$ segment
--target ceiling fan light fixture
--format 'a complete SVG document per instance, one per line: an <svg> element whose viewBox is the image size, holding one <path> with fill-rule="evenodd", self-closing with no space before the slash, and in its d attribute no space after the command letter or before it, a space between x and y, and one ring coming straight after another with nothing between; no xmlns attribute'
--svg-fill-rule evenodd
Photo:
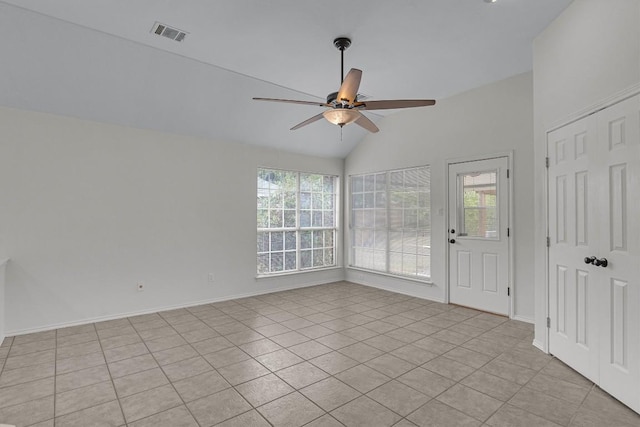
<svg viewBox="0 0 640 427"><path fill-rule="evenodd" d="M342 127L355 121L359 118L361 114L357 110L342 108L337 108L326 110L323 114L324 118L331 123Z"/></svg>

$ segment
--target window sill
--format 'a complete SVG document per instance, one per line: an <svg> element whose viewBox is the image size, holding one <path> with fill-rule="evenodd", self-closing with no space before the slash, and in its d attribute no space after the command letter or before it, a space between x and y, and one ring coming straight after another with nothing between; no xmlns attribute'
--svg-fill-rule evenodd
<svg viewBox="0 0 640 427"><path fill-rule="evenodd" d="M420 279L412 277L392 274L389 273L372 270L350 266L346 267L350 270L367 273L371 274L384 276L396 279L413 282L416 284L432 287L435 284L430 280L430 276L428 279Z"/></svg>
<svg viewBox="0 0 640 427"><path fill-rule="evenodd" d="M311 273L318 272L322 272L326 271L344 269L340 266L332 266L330 267L326 267L311 269L284 272L276 273L264 274L260 274L255 276L256 280L277 277L294 275Z"/></svg>

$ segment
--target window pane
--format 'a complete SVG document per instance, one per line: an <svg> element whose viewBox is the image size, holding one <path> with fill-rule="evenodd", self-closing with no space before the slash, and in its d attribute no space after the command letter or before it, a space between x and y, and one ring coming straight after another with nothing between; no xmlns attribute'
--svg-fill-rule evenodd
<svg viewBox="0 0 640 427"><path fill-rule="evenodd" d="M288 250L292 250L296 249L296 232L286 232L285 235L285 249Z"/></svg>
<svg viewBox="0 0 640 427"><path fill-rule="evenodd" d="M313 266L312 259L312 254L311 250L305 250L301 251L300 256L301 268L308 268Z"/></svg>
<svg viewBox="0 0 640 427"><path fill-rule="evenodd" d="M288 270L295 270L296 268L296 252L286 252L285 255L285 269Z"/></svg>
<svg viewBox="0 0 640 427"><path fill-rule="evenodd" d="M349 224L352 228L351 236L350 265L363 268L425 279L430 276L430 174L428 166L351 177L351 207Z"/></svg>
<svg viewBox="0 0 640 427"><path fill-rule="evenodd" d="M497 172L495 171L464 174L460 174L459 179L462 183L462 199L461 203L463 212L462 217L461 232L460 236L487 238L493 239L498 238L497 205Z"/></svg>
<svg viewBox="0 0 640 427"><path fill-rule="evenodd" d="M303 249L311 248L312 236L312 231L301 231L300 234L300 240L301 238L300 247Z"/></svg>
<svg viewBox="0 0 640 427"><path fill-rule="evenodd" d="M281 232L276 232L274 233L270 233L271 237L271 241L270 250L273 251L281 251L284 249L283 242L283 233Z"/></svg>

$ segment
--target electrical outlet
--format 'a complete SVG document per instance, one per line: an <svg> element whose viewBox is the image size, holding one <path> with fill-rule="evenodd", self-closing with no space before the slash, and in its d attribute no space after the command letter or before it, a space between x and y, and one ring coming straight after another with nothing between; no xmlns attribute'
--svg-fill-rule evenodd
<svg viewBox="0 0 640 427"><path fill-rule="evenodd" d="M208 275L208 279L209 283L213 283L215 280L215 274L213 273L209 273Z"/></svg>
<svg viewBox="0 0 640 427"><path fill-rule="evenodd" d="M145 283L143 282L137 282L137 288L138 292L141 292L145 290Z"/></svg>

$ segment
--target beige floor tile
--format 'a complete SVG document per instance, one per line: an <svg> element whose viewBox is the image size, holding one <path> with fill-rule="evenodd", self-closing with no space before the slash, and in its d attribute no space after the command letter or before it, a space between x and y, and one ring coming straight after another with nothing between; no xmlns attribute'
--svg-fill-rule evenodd
<svg viewBox="0 0 640 427"><path fill-rule="evenodd" d="M557 359L554 358L540 371L542 374L570 382L579 386L591 387L594 384L589 380Z"/></svg>
<svg viewBox="0 0 640 427"><path fill-rule="evenodd" d="M294 391L295 390L282 380L273 374L269 374L244 383L236 387L236 390L250 403L255 407L260 406L281 397Z"/></svg>
<svg viewBox="0 0 640 427"><path fill-rule="evenodd" d="M121 398L134 394L152 389L170 383L160 368L155 368L153 369L118 378L113 381L118 397Z"/></svg>
<svg viewBox="0 0 640 427"><path fill-rule="evenodd" d="M263 339L240 345L239 348L251 356L255 357L275 351L282 349L283 347L268 339Z"/></svg>
<svg viewBox="0 0 640 427"><path fill-rule="evenodd" d="M205 328L183 331L185 332L180 332L182 337L189 343L195 343L219 336L217 332L211 328L205 325ZM178 328L175 325L174 328Z"/></svg>
<svg viewBox="0 0 640 427"><path fill-rule="evenodd" d="M56 330L48 330L50 331L45 331L16 336L13 340L13 346L21 345L29 343L47 341L56 338Z"/></svg>
<svg viewBox="0 0 640 427"><path fill-rule="evenodd" d="M233 385L237 385L244 382L251 380L270 373L269 370L255 360L248 360L241 362L218 369L219 373L230 383Z"/></svg>
<svg viewBox="0 0 640 427"><path fill-rule="evenodd" d="M314 340L299 344L289 347L288 350L294 353L300 357L306 360L314 358L332 351L332 349Z"/></svg>
<svg viewBox="0 0 640 427"><path fill-rule="evenodd" d="M336 420L335 418L328 414L326 414L319 418L318 418L310 423L306 424L305 427L343 427L343 424Z"/></svg>
<svg viewBox="0 0 640 427"><path fill-rule="evenodd" d="M182 346L176 347L168 349L153 353L153 356L160 365L163 366L175 363L184 360L193 358L199 356L199 353L190 345L184 345Z"/></svg>
<svg viewBox="0 0 640 427"><path fill-rule="evenodd" d="M56 347L56 339L47 339L40 341L35 341L19 344L14 343L11 347L9 353L9 357L15 356L19 356L42 351L52 349Z"/></svg>
<svg viewBox="0 0 640 427"><path fill-rule="evenodd" d="M223 337L215 337L194 343L192 346L199 354L203 355L219 351L223 349L229 348L235 346L230 341Z"/></svg>
<svg viewBox="0 0 640 427"><path fill-rule="evenodd" d="M252 410L236 417L230 419L222 423L217 425L216 427L270 427L270 425L256 410Z"/></svg>
<svg viewBox="0 0 640 427"><path fill-rule="evenodd" d="M391 378L365 365L357 365L338 374L335 377L339 379L362 393L366 393L383 384L391 380Z"/></svg>
<svg viewBox="0 0 640 427"><path fill-rule="evenodd" d="M493 427L529 427L533 426L540 427L559 427L559 425L550 421L513 406L506 404L499 409L492 417L487 420L486 424Z"/></svg>
<svg viewBox="0 0 640 427"><path fill-rule="evenodd" d="M422 365L422 367L438 374L456 381L460 381L461 380L475 371L475 369L471 367L448 358L440 356Z"/></svg>
<svg viewBox="0 0 640 427"><path fill-rule="evenodd" d="M55 362L55 349L50 349L25 355L21 355L13 357L8 357L5 362L4 371L16 369L48 363L53 365ZM6 350L8 353L8 346Z"/></svg>
<svg viewBox="0 0 640 427"><path fill-rule="evenodd" d="M321 381L299 390L304 395L325 411L330 411L360 396L361 393L337 379L331 377Z"/></svg>
<svg viewBox="0 0 640 427"><path fill-rule="evenodd" d="M372 338L367 339L363 341L366 344L376 348L385 352L389 352L406 345L406 343L384 335L379 335Z"/></svg>
<svg viewBox="0 0 640 427"><path fill-rule="evenodd" d="M507 401L520 390L521 386L517 384L481 371L477 371L463 379L460 383L464 385L502 401Z"/></svg>
<svg viewBox="0 0 640 427"><path fill-rule="evenodd" d="M334 351L309 360L312 364L332 375L336 374L359 364L358 362L338 352Z"/></svg>
<svg viewBox="0 0 640 427"><path fill-rule="evenodd" d="M203 356L214 368L219 368L246 360L252 358L246 353L239 348L234 346L229 348L218 351L213 353L209 353Z"/></svg>
<svg viewBox="0 0 640 427"><path fill-rule="evenodd" d="M331 412L331 415L347 427L356 426L377 426L381 427L393 425L401 419L399 415L393 412L366 396L362 396Z"/></svg>
<svg viewBox="0 0 640 427"><path fill-rule="evenodd" d="M359 362L363 363L375 358L384 354L384 351L378 349L370 346L361 342L354 344L340 349L339 352Z"/></svg>
<svg viewBox="0 0 640 427"><path fill-rule="evenodd" d="M329 335L334 333L334 331L321 325L313 324L311 326L303 327L305 328L296 329L298 333L299 333L309 338L314 339L319 338L323 336Z"/></svg>
<svg viewBox="0 0 640 427"><path fill-rule="evenodd" d="M57 337L57 344L58 348L65 346L74 345L90 342L98 340L98 336L95 330L93 330L88 332Z"/></svg>
<svg viewBox="0 0 640 427"><path fill-rule="evenodd" d="M403 342L404 343L408 344L419 340L425 338L425 335L405 328L399 328L389 332L385 334L387 336Z"/></svg>
<svg viewBox="0 0 640 427"><path fill-rule="evenodd" d="M0 408L0 423L18 426L28 426L54 418L54 395L11 406Z"/></svg>
<svg viewBox="0 0 640 427"><path fill-rule="evenodd" d="M210 371L212 367L201 355L193 358L187 359L171 364L163 366L162 369L170 381L174 382Z"/></svg>
<svg viewBox="0 0 640 427"><path fill-rule="evenodd" d="M198 427L198 424L189 411L185 406L180 406L167 410L129 424L129 427Z"/></svg>
<svg viewBox="0 0 640 427"><path fill-rule="evenodd" d="M10 370L4 370L0 376L0 388L24 383L53 376L55 371L55 365L49 362L48 363Z"/></svg>
<svg viewBox="0 0 640 427"><path fill-rule="evenodd" d="M337 350L350 345L357 343L356 340L340 333L335 333L315 339L316 341L334 350Z"/></svg>
<svg viewBox="0 0 640 427"><path fill-rule="evenodd" d="M56 427L84 427L88 426L103 427L116 427L124 425L124 420L120 406L116 400L88 408L59 417L55 418L55 423Z"/></svg>
<svg viewBox="0 0 640 427"><path fill-rule="evenodd" d="M514 349L510 349L498 356L497 360L498 360L520 366L533 370L538 371L545 367L552 359L552 356L545 354L539 350L535 349L528 351L523 351Z"/></svg>
<svg viewBox="0 0 640 427"><path fill-rule="evenodd" d="M479 369L480 368L493 359L493 358L484 354L468 349L461 347L457 347L444 354L443 353L443 357L453 360L471 367L475 369Z"/></svg>
<svg viewBox="0 0 640 427"><path fill-rule="evenodd" d="M485 394L460 384L456 384L440 395L435 399L481 421L486 421L503 403L502 401L495 399Z"/></svg>
<svg viewBox="0 0 640 427"><path fill-rule="evenodd" d="M526 386L527 387L556 398L562 399L575 404L581 404L591 389L591 386L580 386L570 382L542 374L538 374L528 382Z"/></svg>
<svg viewBox="0 0 640 427"><path fill-rule="evenodd" d="M254 328L254 330L265 337L269 337L286 333L291 331L291 329L278 323L274 323L269 325Z"/></svg>
<svg viewBox="0 0 640 427"><path fill-rule="evenodd" d="M593 387L585 400L584 400L582 408L595 412L608 419L617 422L625 423L637 426L640 426L640 415L634 412L609 395L604 392L598 387Z"/></svg>
<svg viewBox="0 0 640 427"><path fill-rule="evenodd" d="M82 334L92 332L96 332L96 328L95 328L94 324L84 324L86 325L81 325L62 328L56 330L56 335L59 344L60 339L65 337L78 334Z"/></svg>
<svg viewBox="0 0 640 427"><path fill-rule="evenodd" d="M571 419L578 409L579 405L570 403L566 401L554 398L525 387L518 392L508 403L519 408L561 425L568 425Z"/></svg>
<svg viewBox="0 0 640 427"><path fill-rule="evenodd" d="M231 388L189 403L187 405L189 409L200 425L210 426L232 418L236 416L252 409L250 404L238 393Z"/></svg>
<svg viewBox="0 0 640 427"><path fill-rule="evenodd" d="M309 338L295 331L291 331L283 334L270 337L271 340L277 344L283 347L288 347L308 341L309 341Z"/></svg>
<svg viewBox="0 0 640 427"><path fill-rule="evenodd" d="M324 411L308 399L298 392L294 392L257 408L260 413L275 427L297 427L308 423L324 414Z"/></svg>
<svg viewBox="0 0 640 427"><path fill-rule="evenodd" d="M135 343L137 344L132 344L107 350L104 351L104 355L108 363L111 363L127 359L149 353L147 347L142 343Z"/></svg>
<svg viewBox="0 0 640 427"><path fill-rule="evenodd" d="M451 350L457 346L455 345L438 339L431 336L422 339L414 342L412 344L423 349L436 354L440 355L445 353Z"/></svg>
<svg viewBox="0 0 640 427"><path fill-rule="evenodd" d="M0 408L3 408L20 404L33 400L53 395L54 393L54 377L43 379L8 387L0 388Z"/></svg>
<svg viewBox="0 0 640 427"><path fill-rule="evenodd" d="M307 362L304 362L279 371L275 373L278 376L296 389L302 388L319 381L329 376L326 372Z"/></svg>
<svg viewBox="0 0 640 427"><path fill-rule="evenodd" d="M414 412L407 416L408 420L421 427L476 427L481 425L481 422L467 415L436 400L432 400Z"/></svg>
<svg viewBox="0 0 640 427"><path fill-rule="evenodd" d="M245 331L234 333L229 335L225 335L225 339L226 338L235 345L239 345L244 344L255 341L265 338L266 337L252 330L247 330L249 331Z"/></svg>
<svg viewBox="0 0 640 427"><path fill-rule="evenodd" d="M179 406L183 403L179 396L171 385L167 385L136 394L120 399L121 406L127 423L132 423L132 422L167 410Z"/></svg>
<svg viewBox="0 0 640 427"><path fill-rule="evenodd" d="M189 402L218 392L231 387L231 386L217 371L212 371L184 379L173 383L174 387L185 402Z"/></svg>
<svg viewBox="0 0 640 427"><path fill-rule="evenodd" d="M430 352L419 347L410 344L394 350L389 353L395 356L407 361L415 365L421 365L439 356L438 355Z"/></svg>
<svg viewBox="0 0 640 427"><path fill-rule="evenodd" d="M134 334L121 335L100 339L100 343L103 350L108 350L113 349L124 346L138 343L142 343L142 340L137 333L132 333Z"/></svg>
<svg viewBox="0 0 640 427"><path fill-rule="evenodd" d="M272 371L277 371L299 363L303 361L303 359L286 349L282 349L277 351L260 356L254 358L263 365Z"/></svg>
<svg viewBox="0 0 640 427"><path fill-rule="evenodd" d="M314 323L306 319L299 317L295 317L297 318L287 320L280 323L284 326L292 330L299 330L313 326L314 326Z"/></svg>
<svg viewBox="0 0 640 427"><path fill-rule="evenodd" d="M172 348L181 346L187 344L184 338L177 334L165 337L159 338L152 340L145 341L147 348L152 352L156 352Z"/></svg>
<svg viewBox="0 0 640 427"><path fill-rule="evenodd" d="M414 411L429 401L431 398L397 381L393 380L367 393L367 396L371 398L386 407L403 416L405 416Z"/></svg>
<svg viewBox="0 0 640 427"><path fill-rule="evenodd" d="M110 380L109 372L105 363L97 366L56 376L56 393L60 393L83 387L90 385L96 384Z"/></svg>
<svg viewBox="0 0 640 427"><path fill-rule="evenodd" d="M435 397L455 384L453 380L448 379L430 371L419 367L397 378L397 380L417 390L430 397Z"/></svg>
<svg viewBox="0 0 640 427"><path fill-rule="evenodd" d="M348 336L358 341L366 340L367 339L380 335L378 332L369 329L363 326L356 326L356 327L343 330L339 333Z"/></svg>
<svg viewBox="0 0 640 427"><path fill-rule="evenodd" d="M157 367L157 363L151 354L147 354L109 364L108 367L112 377L117 378Z"/></svg>
<svg viewBox="0 0 640 427"><path fill-rule="evenodd" d="M397 357L391 354L384 354L365 363L368 366L380 372L389 377L394 378L399 376L415 368L415 365Z"/></svg>
<svg viewBox="0 0 640 427"><path fill-rule="evenodd" d="M523 385L530 381L536 374L536 371L525 368L505 362L494 360L481 368L481 370L488 373L518 384Z"/></svg>
<svg viewBox="0 0 640 427"><path fill-rule="evenodd" d="M386 334L390 332L399 328L398 326L392 323L385 322L384 320L375 320L375 321L362 325L367 328L377 332L381 334Z"/></svg>
<svg viewBox="0 0 640 427"><path fill-rule="evenodd" d="M116 399L116 394L111 381L104 382L56 394L55 409L55 415L57 417L88 408L99 404L108 402Z"/></svg>

